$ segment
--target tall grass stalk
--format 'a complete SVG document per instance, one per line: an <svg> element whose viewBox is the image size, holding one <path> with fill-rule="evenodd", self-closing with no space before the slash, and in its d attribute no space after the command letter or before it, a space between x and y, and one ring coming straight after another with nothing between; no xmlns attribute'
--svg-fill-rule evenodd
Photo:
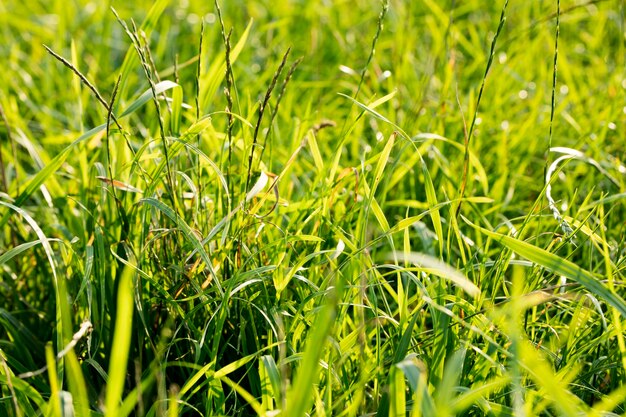
<svg viewBox="0 0 626 417"><path fill-rule="evenodd" d="M624 7L618 0L576 2L385 1L317 2L146 2L107 5L80 0L73 9L60 2L0 3L0 171L0 416L341 416L608 416L626 413L625 262L626 169L624 165Z"/></svg>

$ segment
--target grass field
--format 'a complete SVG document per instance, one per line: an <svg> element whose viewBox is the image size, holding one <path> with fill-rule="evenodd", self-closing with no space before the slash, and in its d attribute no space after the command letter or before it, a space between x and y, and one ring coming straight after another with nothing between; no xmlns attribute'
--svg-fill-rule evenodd
<svg viewBox="0 0 626 417"><path fill-rule="evenodd" d="M111 2L3 0L0 13L0 416L482 416L626 416L626 5L623 0L450 0L222 1L220 5L195 0Z"/></svg>

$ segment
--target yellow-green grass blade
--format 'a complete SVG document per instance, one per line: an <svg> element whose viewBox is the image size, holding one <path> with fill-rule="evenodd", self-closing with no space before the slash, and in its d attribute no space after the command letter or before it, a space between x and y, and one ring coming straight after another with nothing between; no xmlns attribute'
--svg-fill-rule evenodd
<svg viewBox="0 0 626 417"><path fill-rule="evenodd" d="M617 309L623 317L626 317L626 301L620 296L612 291L604 285L596 275L578 266L572 262L559 256L526 242L499 233L493 232L473 224L466 219L464 220L482 233L501 243L521 256L559 275L561 275L578 283L594 294L602 298L610 305Z"/></svg>
<svg viewBox="0 0 626 417"><path fill-rule="evenodd" d="M16 212L22 216L30 226L37 236L42 245L51 269L55 292L56 308L57 330L57 349L61 350L65 343L71 339L72 331L70 308L67 302L67 293L64 279L59 279L53 251L50 242L35 220L23 209L15 205L6 202L0 201L0 205L8 208ZM63 361L59 362L59 374L63 377ZM10 215L11 211L7 211L7 218Z"/></svg>
<svg viewBox="0 0 626 417"><path fill-rule="evenodd" d="M414 264L435 275L450 281L474 298L478 297L480 294L480 289L464 275L460 271L436 258L422 253L412 252L407 255L401 252L396 252L395 255L401 260L413 263Z"/></svg>
<svg viewBox="0 0 626 417"><path fill-rule="evenodd" d="M41 394L32 386L22 379L17 378L13 373L10 377L10 383L5 372L6 368L0 366L0 384L4 386L12 385L18 399L18 405L27 411L32 408L30 403L32 402L39 410L44 411L47 406L45 401ZM27 413L26 416L31 415ZM1 351L0 355L3 354Z"/></svg>
<svg viewBox="0 0 626 417"><path fill-rule="evenodd" d="M401 371L405 378L411 390L413 399L411 417L435 415L435 405L434 400L431 395L428 388L427 373L424 364L417 360L415 355L409 355L403 360L395 364L394 367Z"/></svg>
<svg viewBox="0 0 626 417"><path fill-rule="evenodd" d="M438 208L437 210L438 203L434 186L430 173L424 161L422 159L422 170L424 177L427 200L429 205L432 209L430 213L431 218L436 235L437 235L439 251L439 256L443 256L443 245L444 241L441 217Z"/></svg>
<svg viewBox="0 0 626 417"><path fill-rule="evenodd" d="M557 373L555 373L549 363L533 345L526 341L522 341L519 345L519 354L518 358L525 366L529 371L530 376L535 382L539 388L539 395L544 398L553 405L560 415L569 416L580 415L579 411L585 410L583 402L579 397L575 396L569 388L571 381L575 376L580 366L577 364L563 369Z"/></svg>
<svg viewBox="0 0 626 417"><path fill-rule="evenodd" d="M80 364L73 349L71 349L66 355L66 367L68 375L68 381L69 387L73 400L74 412L76 417L89 417L91 414L89 407L89 398L87 390L87 386L84 377Z"/></svg>
<svg viewBox="0 0 626 417"><path fill-rule="evenodd" d="M213 278L219 293L223 295L223 290L218 277L213 267L212 262L208 254L204 248L201 241L197 237L183 218L177 215L174 210L162 202L153 198L144 198L139 202L148 204L160 211L173 221L178 227L194 248L197 251L209 270Z"/></svg>
<svg viewBox="0 0 626 417"><path fill-rule="evenodd" d="M61 417L62 413L60 399L60 387L56 365L56 360L53 349L52 344L48 343L45 350L45 355L48 374L48 380L50 384L50 399L48 403L48 409L46 415L50 417Z"/></svg>
<svg viewBox="0 0 626 417"><path fill-rule="evenodd" d="M379 184L383 177L383 174L389 160L390 154L395 142L396 135L392 134L386 144L378 159L374 174L374 179L372 185L371 195L373 196L375 194Z"/></svg>
<svg viewBox="0 0 626 417"><path fill-rule="evenodd" d="M106 129L106 124L101 124L84 133L64 149L47 165L32 178L21 193L15 200L14 204L19 207L52 175L61 167L74 148L80 143L92 137L98 133ZM131 114L152 98L152 92L150 89L145 92L124 111L119 118L120 119ZM157 95L179 85L170 81L163 81L155 86ZM0 221L0 228L5 225L9 217L9 213L6 213Z"/></svg>
<svg viewBox="0 0 626 417"><path fill-rule="evenodd" d="M43 242L40 240L34 240L36 241L27 242L19 245L15 247L8 250L1 255L0 256L0 265L5 264L13 258L19 255L25 251ZM61 242L61 240L52 238L47 240L49 241Z"/></svg>
<svg viewBox="0 0 626 417"><path fill-rule="evenodd" d="M130 45L125 55L120 71L121 79L119 91L120 91L119 95L123 101L125 97L128 85L129 76L131 72L138 65L138 57L133 45ZM153 3L146 17L138 29L147 35L145 36L150 36L151 33L156 26L156 23L164 11L170 1L171 0L158 0Z"/></svg>
<svg viewBox="0 0 626 417"><path fill-rule="evenodd" d="M309 410L314 398L313 392L315 384L320 376L319 367L319 362L322 356L328 335L331 331L336 317L336 304L338 299L340 299L344 284L340 281L335 289L336 293L330 294L328 303L323 306L316 319L313 327L307 339L306 348L303 356L299 364L294 384L288 394L285 416L303 416Z"/></svg>
<svg viewBox="0 0 626 417"><path fill-rule="evenodd" d="M268 355L263 355L259 361L259 370L262 395L262 404L265 410L271 410L273 401L277 404L281 404L281 391L280 374L277 366L272 356Z"/></svg>
<svg viewBox="0 0 626 417"><path fill-rule="evenodd" d="M415 314L404 331L400 340L400 341L395 348L394 357L393 361L394 365L403 362L403 360L407 360L406 356L408 351L413 333L413 330L419 316L418 314ZM391 414L393 406L393 402L395 401L397 406L398 399L391 398L394 394L389 386L389 392L384 393L379 404L378 411L378 415L381 417L387 417L395 414ZM392 374L397 371L395 365L389 372L389 384L392 385L397 376Z"/></svg>
<svg viewBox="0 0 626 417"><path fill-rule="evenodd" d="M306 137L307 137L309 148L313 157L316 168L320 174L324 168L324 163L315 135L311 128L307 133Z"/></svg>
<svg viewBox="0 0 626 417"><path fill-rule="evenodd" d="M147 89L122 112L118 118L122 118L128 116L134 112L149 101L153 99L152 89ZM179 86L176 82L165 80L160 82L155 85L155 93L158 95L164 92Z"/></svg>
<svg viewBox="0 0 626 417"><path fill-rule="evenodd" d="M437 410L437 415L444 416L452 415L451 408L452 403L457 386L459 382L460 376L463 372L463 365L466 354L466 350L462 348L453 353L450 358L446 360L443 376L441 381L437 388L435 396L435 402Z"/></svg>
<svg viewBox="0 0 626 417"><path fill-rule="evenodd" d="M366 181L363 181L363 186L366 194L369 195L369 207L380 225L384 232L389 232L390 228L389 224L382 209L376 199L372 191L369 187Z"/></svg>
<svg viewBox="0 0 626 417"><path fill-rule="evenodd" d="M487 381L480 381L466 391L455 398L450 404L454 415L458 415L462 413L473 405L484 399L489 397L493 393L504 388L511 383L511 377L507 375L495 377Z"/></svg>
<svg viewBox="0 0 626 417"><path fill-rule="evenodd" d="M390 125L401 134L401 135L407 139L409 139L409 135L399 126L378 112L374 110L372 106L369 106L360 102L353 98L347 95L342 93L337 93L341 96L350 100L360 108L376 118ZM381 103L377 103L378 106Z"/></svg>
<svg viewBox="0 0 626 417"><path fill-rule="evenodd" d="M113 342L110 355L111 360L108 373L108 382L106 386L105 405L105 417L117 417L122 399L127 373L127 365L132 333L132 319L134 311L133 291L133 281L135 273L131 268L125 267L120 279L118 290L116 311L115 326L113 338Z"/></svg>
<svg viewBox="0 0 626 417"><path fill-rule="evenodd" d="M199 96L199 100L201 111L209 105L209 101L214 99L216 93L226 74L226 64L224 54L221 54L214 62L209 69L206 74L201 74L201 90ZM253 22L251 19L242 35L234 47L230 50L230 59L231 65L235 63L239 55L242 51L250 33Z"/></svg>
<svg viewBox="0 0 626 417"><path fill-rule="evenodd" d="M256 398L240 385L233 381L229 378L223 375L219 380L225 383L231 388L239 394L243 400L245 400L256 413L259 416L263 416L264 411L260 403L256 399Z"/></svg>
<svg viewBox="0 0 626 417"><path fill-rule="evenodd" d="M189 143L194 137L186 135L181 139L174 139L172 143L169 145L168 152L170 159L172 159L179 154L182 150L186 148L200 157L201 164L206 162L213 170L216 174L224 190L226 197L229 197L227 180L226 177L215 162L211 159L195 145ZM151 178L158 178L164 171L167 165L164 157L159 164L154 169L151 174ZM159 183L155 180L146 191L149 195L158 184Z"/></svg>
<svg viewBox="0 0 626 417"><path fill-rule="evenodd" d="M405 376L402 370L395 366L391 367L389 379L390 380L389 389L389 417L402 417L406 416L406 387Z"/></svg>

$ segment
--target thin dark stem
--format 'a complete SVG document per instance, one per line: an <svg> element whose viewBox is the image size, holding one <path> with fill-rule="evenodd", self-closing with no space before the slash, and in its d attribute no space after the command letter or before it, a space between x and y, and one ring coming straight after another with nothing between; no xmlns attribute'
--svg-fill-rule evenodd
<svg viewBox="0 0 626 417"><path fill-rule="evenodd" d="M232 68L230 59L231 49L231 43L232 27L225 39L226 69L226 87L224 91L226 97L227 103L228 122L227 133L228 152L227 169L228 177L230 180L231 169L232 165L233 141L232 137L234 122L234 117L232 113L233 109L232 90L233 85L232 80ZM229 194L233 189L229 186ZM231 180L227 183L231 186ZM229 206L228 210L232 209Z"/></svg>
<svg viewBox="0 0 626 417"><path fill-rule="evenodd" d="M280 104L285 92L287 85L291 79L298 65L299 65L303 58L300 57L292 64L282 84L281 89L277 97L276 104L273 109L270 119L268 128L266 133L264 139L263 145L261 149L259 158L261 161L267 145L268 137L270 134L275 118L277 115ZM270 150L270 163L272 159Z"/></svg>
<svg viewBox="0 0 626 417"><path fill-rule="evenodd" d="M75 74L79 77L83 84L93 92L96 98L105 108L110 114L111 118L121 131L122 130L121 126L114 115L109 107L109 105L93 84L88 80L86 76L81 73L73 64L66 59L61 56L44 44L43 46L49 54L58 60Z"/></svg>
<svg viewBox="0 0 626 417"><path fill-rule="evenodd" d="M114 179L112 171L112 161L110 143L110 125L112 118L112 111L118 91L121 80L121 75L119 75L113 90L111 99L108 108L105 139L106 143L107 163L109 178L112 184ZM111 186L115 200L117 200L117 196L115 188Z"/></svg>
<svg viewBox="0 0 626 417"><path fill-rule="evenodd" d="M505 0L501 13L498 27L491 44L490 51L482 81L479 91L473 116L465 141L464 158L462 181L460 190L459 203L456 210L457 218L460 212L467 184L467 180L469 171L469 147L475 128L480 104L484 90L488 74L492 64L495 53L495 48L506 19L506 11L509 1L510 0Z"/></svg>
<svg viewBox="0 0 626 417"><path fill-rule="evenodd" d="M137 31L137 27L134 27L135 33L140 33L143 47L144 54L146 58L146 61L150 68L154 84L157 84L161 82L161 79L157 70L155 62L152 55L151 50L149 46L149 42L144 31ZM172 113L170 104L167 100L167 96L163 92L162 94L163 100L165 103L169 113ZM175 71L175 76L177 76L176 70ZM176 68L176 63L174 67Z"/></svg>
<svg viewBox="0 0 626 417"><path fill-rule="evenodd" d="M225 25L219 4L217 0L215 0L215 5L220 23L222 37L225 48L225 64L226 68L225 79L226 85L224 91L227 102L227 106L226 110L228 117L227 136L228 150L226 168L226 176L228 180L228 193L229 195L226 210L229 213L232 209L231 196L233 191L231 171L232 167L232 158L234 143L233 145L232 135L234 124L234 117L232 113L234 104L232 99L233 77L232 63L230 58L231 54L231 44L232 28L226 33Z"/></svg>
<svg viewBox="0 0 626 417"><path fill-rule="evenodd" d="M257 145L258 134L264 113L264 111L269 101L272 92L283 69L290 52L292 48L288 48L283 57L280 64L275 73L267 90L264 98L260 105L258 113L258 119L254 131L252 145L248 161L248 166L246 180L245 192L248 191L251 178L252 167L254 156L254 152Z"/></svg>
<svg viewBox="0 0 626 417"><path fill-rule="evenodd" d="M384 0L382 3L382 9L378 17L377 30L372 42L370 53L367 60L365 65L362 70L358 86L354 96L355 100L356 99L361 89L368 68L375 54L375 50L377 42L383 29L383 22L389 8L389 0Z"/></svg>
<svg viewBox="0 0 626 417"><path fill-rule="evenodd" d="M130 30L128 26L119 16L116 11L112 8L114 14L118 21L122 26L129 37L139 57L143 70L151 89L153 101L155 106L163 148L166 165L166 187L169 188L169 197L174 211L178 214L175 196L174 195L174 184L170 164L169 155L164 126L157 94L156 90L156 86L153 79L150 66L149 66L140 40L137 34L138 32L135 23L131 20L133 27L133 31Z"/></svg>
<svg viewBox="0 0 626 417"><path fill-rule="evenodd" d="M556 104L555 100L555 96L557 81L557 72L558 50L558 43L560 31L560 0L557 0L556 26L555 33L555 41L553 63L552 92L551 90L551 110L550 115L549 130L548 149L546 155L546 168L549 163L549 151L552 146L553 130L553 126L555 111Z"/></svg>
<svg viewBox="0 0 626 417"><path fill-rule="evenodd" d="M196 94L195 95L195 102L196 112L195 110L196 122L200 119L201 112L200 107L200 82L202 62L202 48L204 36L204 19L202 19L200 36L198 48L198 59L196 68L195 85ZM197 153L197 174L198 200L201 204L203 200L202 196L203 194L203 188L201 178L201 162L200 155ZM197 146L200 150L201 140L201 135L197 134Z"/></svg>
<svg viewBox="0 0 626 417"><path fill-rule="evenodd" d="M234 182L231 170L232 168L232 158L234 145L232 136L234 123L232 91L234 82L234 78L231 59L231 45L232 27L226 34L226 30L219 2L215 0L215 6L220 24L222 37L225 48L225 64L226 68L225 77L225 81L226 85L224 89L224 93L226 97L227 105L226 110L228 117L227 136L228 150L226 166L227 190L228 194L226 203L222 198L222 207L226 209L224 211L228 213L232 212L232 204L233 184ZM233 268L229 255L224 260L224 275L226 278L230 277ZM237 247L233 252L233 258L236 259L236 252L240 249Z"/></svg>
<svg viewBox="0 0 626 417"><path fill-rule="evenodd" d="M6 177L5 165L3 159L2 152L0 149L0 170L1 180L3 188L3 191L8 193L8 183ZM12 136L11 127L10 129L9 123L3 108L2 104L0 102L0 116L2 119L4 124L7 131L7 136L10 142L13 143ZM13 161L17 165L17 161Z"/></svg>

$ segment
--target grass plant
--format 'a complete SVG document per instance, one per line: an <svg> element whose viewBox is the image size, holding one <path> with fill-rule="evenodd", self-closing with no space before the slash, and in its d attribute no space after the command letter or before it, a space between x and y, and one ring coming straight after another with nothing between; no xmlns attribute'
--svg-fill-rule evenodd
<svg viewBox="0 0 626 417"><path fill-rule="evenodd" d="M6 0L0 8L0 416L161 416L626 416L626 204L626 54L625 3L619 0L457 1L453 0L231 1L41 2Z"/></svg>

